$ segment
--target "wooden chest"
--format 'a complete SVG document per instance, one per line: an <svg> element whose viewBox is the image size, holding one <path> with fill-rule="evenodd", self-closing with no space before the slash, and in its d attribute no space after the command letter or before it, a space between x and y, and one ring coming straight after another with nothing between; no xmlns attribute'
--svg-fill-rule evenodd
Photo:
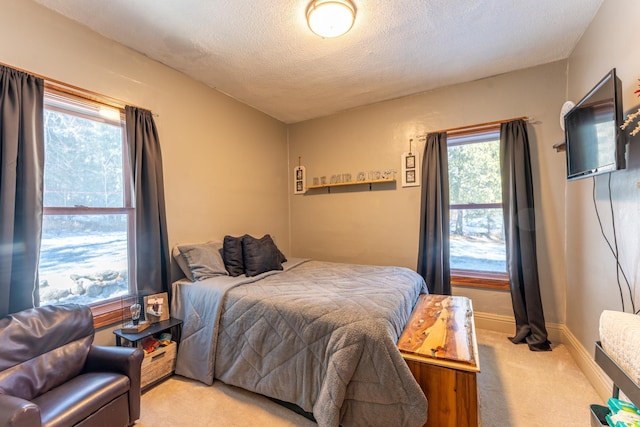
<svg viewBox="0 0 640 427"><path fill-rule="evenodd" d="M460 297L437 295L421 295L398 342L398 346L406 362L428 400L428 416L426 427L446 427L477 426L479 418L476 375L480 370L471 299Z"/></svg>
<svg viewBox="0 0 640 427"><path fill-rule="evenodd" d="M157 381L163 379L172 374L175 369L176 357L176 342L172 341L168 346L157 348L154 352L145 354L142 364L141 379L141 388L151 385Z"/></svg>

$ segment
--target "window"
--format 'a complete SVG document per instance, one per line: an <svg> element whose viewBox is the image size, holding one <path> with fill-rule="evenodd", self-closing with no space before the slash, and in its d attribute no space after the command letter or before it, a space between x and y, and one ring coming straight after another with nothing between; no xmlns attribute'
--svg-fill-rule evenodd
<svg viewBox="0 0 640 427"><path fill-rule="evenodd" d="M95 307L135 291L134 258L134 213L131 200L130 173L123 111L105 107L95 102L47 90L45 97L44 123L45 139L44 194L43 226L39 267L39 291L40 305L68 302L87 304Z"/></svg>
<svg viewBox="0 0 640 427"><path fill-rule="evenodd" d="M450 265L453 284L508 289L508 280L506 272L506 251L503 222L499 149L500 140L499 129L448 136L448 157L450 208Z"/></svg>

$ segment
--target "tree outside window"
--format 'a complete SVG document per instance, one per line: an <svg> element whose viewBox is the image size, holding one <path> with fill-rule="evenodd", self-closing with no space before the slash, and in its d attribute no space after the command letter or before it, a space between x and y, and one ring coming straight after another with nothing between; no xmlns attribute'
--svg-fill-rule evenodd
<svg viewBox="0 0 640 427"><path fill-rule="evenodd" d="M133 211L129 183L129 162L127 156L124 120L121 114L106 119L99 104L49 92L45 96L44 126L45 130L44 204L43 227L39 268L39 296L41 305L68 302L92 304L127 295L135 290L132 274L133 246Z"/></svg>
<svg viewBox="0 0 640 427"><path fill-rule="evenodd" d="M450 263L454 284L456 275L483 277L490 274L496 277L506 276L506 248L504 239L499 151L499 130L448 137L448 156L450 211Z"/></svg>

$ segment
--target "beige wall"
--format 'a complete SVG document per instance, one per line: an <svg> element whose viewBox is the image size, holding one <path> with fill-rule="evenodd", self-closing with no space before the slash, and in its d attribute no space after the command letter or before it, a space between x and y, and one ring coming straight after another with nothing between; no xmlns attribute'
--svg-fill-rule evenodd
<svg viewBox="0 0 640 427"><path fill-rule="evenodd" d="M0 62L11 65L150 109L156 116L163 152L170 244L221 238L224 234L272 233L286 254L327 260L376 264L393 264L416 268L420 188L383 187L363 192L361 188L330 194L291 196L291 171L300 155L309 177L388 168L400 169L400 154L408 149L408 140L429 131L527 115L537 121L529 126L535 186L538 249L542 295L547 322L566 323L587 349L597 336L597 319L602 309L620 309L613 262L599 231L591 203L590 181L565 183L564 155L554 152L552 145L564 139L557 119L562 103L568 98L576 101L614 65L624 82L624 100L627 111L639 104L634 92L640 63L631 41L635 40L640 4L621 0L607 0L569 60L528 69L386 102L287 127L279 122L146 57L100 36L29 1L0 0ZM622 263L635 293L640 273L639 205L640 155L632 140L629 157L630 169L613 176L613 193ZM509 293L456 287L455 293L472 297L477 311L511 316ZM605 178L598 178L598 198L608 230ZM99 342L112 342L110 331L102 331ZM422 153L424 142L418 143L417 151Z"/></svg>
<svg viewBox="0 0 640 427"><path fill-rule="evenodd" d="M255 233L271 233L288 252L288 234L286 125L148 58L98 35L75 23L29 1L2 0L0 19L0 62L28 70L73 85L117 98L154 111L163 153L168 223L171 244L208 238L222 238L224 234Z"/></svg>
<svg viewBox="0 0 640 427"><path fill-rule="evenodd" d="M166 204L170 245L222 238L225 234L272 233L285 253L289 252L286 125L230 98L146 57L98 35L75 23L29 1L0 0L0 62L37 73L75 86L114 97L151 110L159 116L155 118L163 151ZM103 340L113 341L113 336L106 333Z"/></svg>
<svg viewBox="0 0 640 427"><path fill-rule="evenodd" d="M587 179L567 183L566 195L567 251L567 325L586 349L592 350L594 341L598 338L598 322L601 310L622 310L616 276L615 261L600 231L593 204L592 196L593 180ZM627 112L638 108L640 101L633 93L637 89L640 76L640 57L636 44L640 14L640 3L621 0L606 0L603 4L595 18L569 59L568 99L577 102L614 66L622 82L624 107ZM621 264L628 278L634 294L638 294L640 277L640 189L637 185L640 180L640 149L638 137L633 137L627 148L629 169L611 174L611 191ZM612 221L609 209L608 174L596 178L596 200L607 235L613 244ZM621 281L628 311L630 306L629 294L625 282Z"/></svg>
<svg viewBox="0 0 640 427"><path fill-rule="evenodd" d="M554 63L373 105L289 126L289 153L294 167L299 155L307 169L308 181L315 176L330 176L337 173L394 168L400 170L400 155L408 149L409 139L425 132L523 116L534 118L536 123L529 125L535 190L538 249L542 296L547 322L564 322L565 292L564 229L564 156L555 152L551 146L563 140L559 119L559 111L566 95L566 61ZM292 252L297 256L335 261L371 264L392 264L416 268L419 226L420 187L402 188L399 183L395 188L369 191L367 187L329 194L319 193L291 196L291 222ZM471 296L476 311L513 316L508 292L469 289L460 287L454 293ZM417 150L422 153L425 143L420 141Z"/></svg>

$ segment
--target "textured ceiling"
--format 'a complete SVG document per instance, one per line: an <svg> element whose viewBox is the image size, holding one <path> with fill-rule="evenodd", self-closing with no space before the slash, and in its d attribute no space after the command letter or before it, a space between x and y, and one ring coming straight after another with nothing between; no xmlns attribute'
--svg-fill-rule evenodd
<svg viewBox="0 0 640 427"><path fill-rule="evenodd" d="M322 39L308 29L304 15L311 0L35 0L41 4L85 25L103 35L184 73L285 123L294 123L373 103L567 58L604 0L353 0L357 10L356 22L348 34L334 39Z"/></svg>

